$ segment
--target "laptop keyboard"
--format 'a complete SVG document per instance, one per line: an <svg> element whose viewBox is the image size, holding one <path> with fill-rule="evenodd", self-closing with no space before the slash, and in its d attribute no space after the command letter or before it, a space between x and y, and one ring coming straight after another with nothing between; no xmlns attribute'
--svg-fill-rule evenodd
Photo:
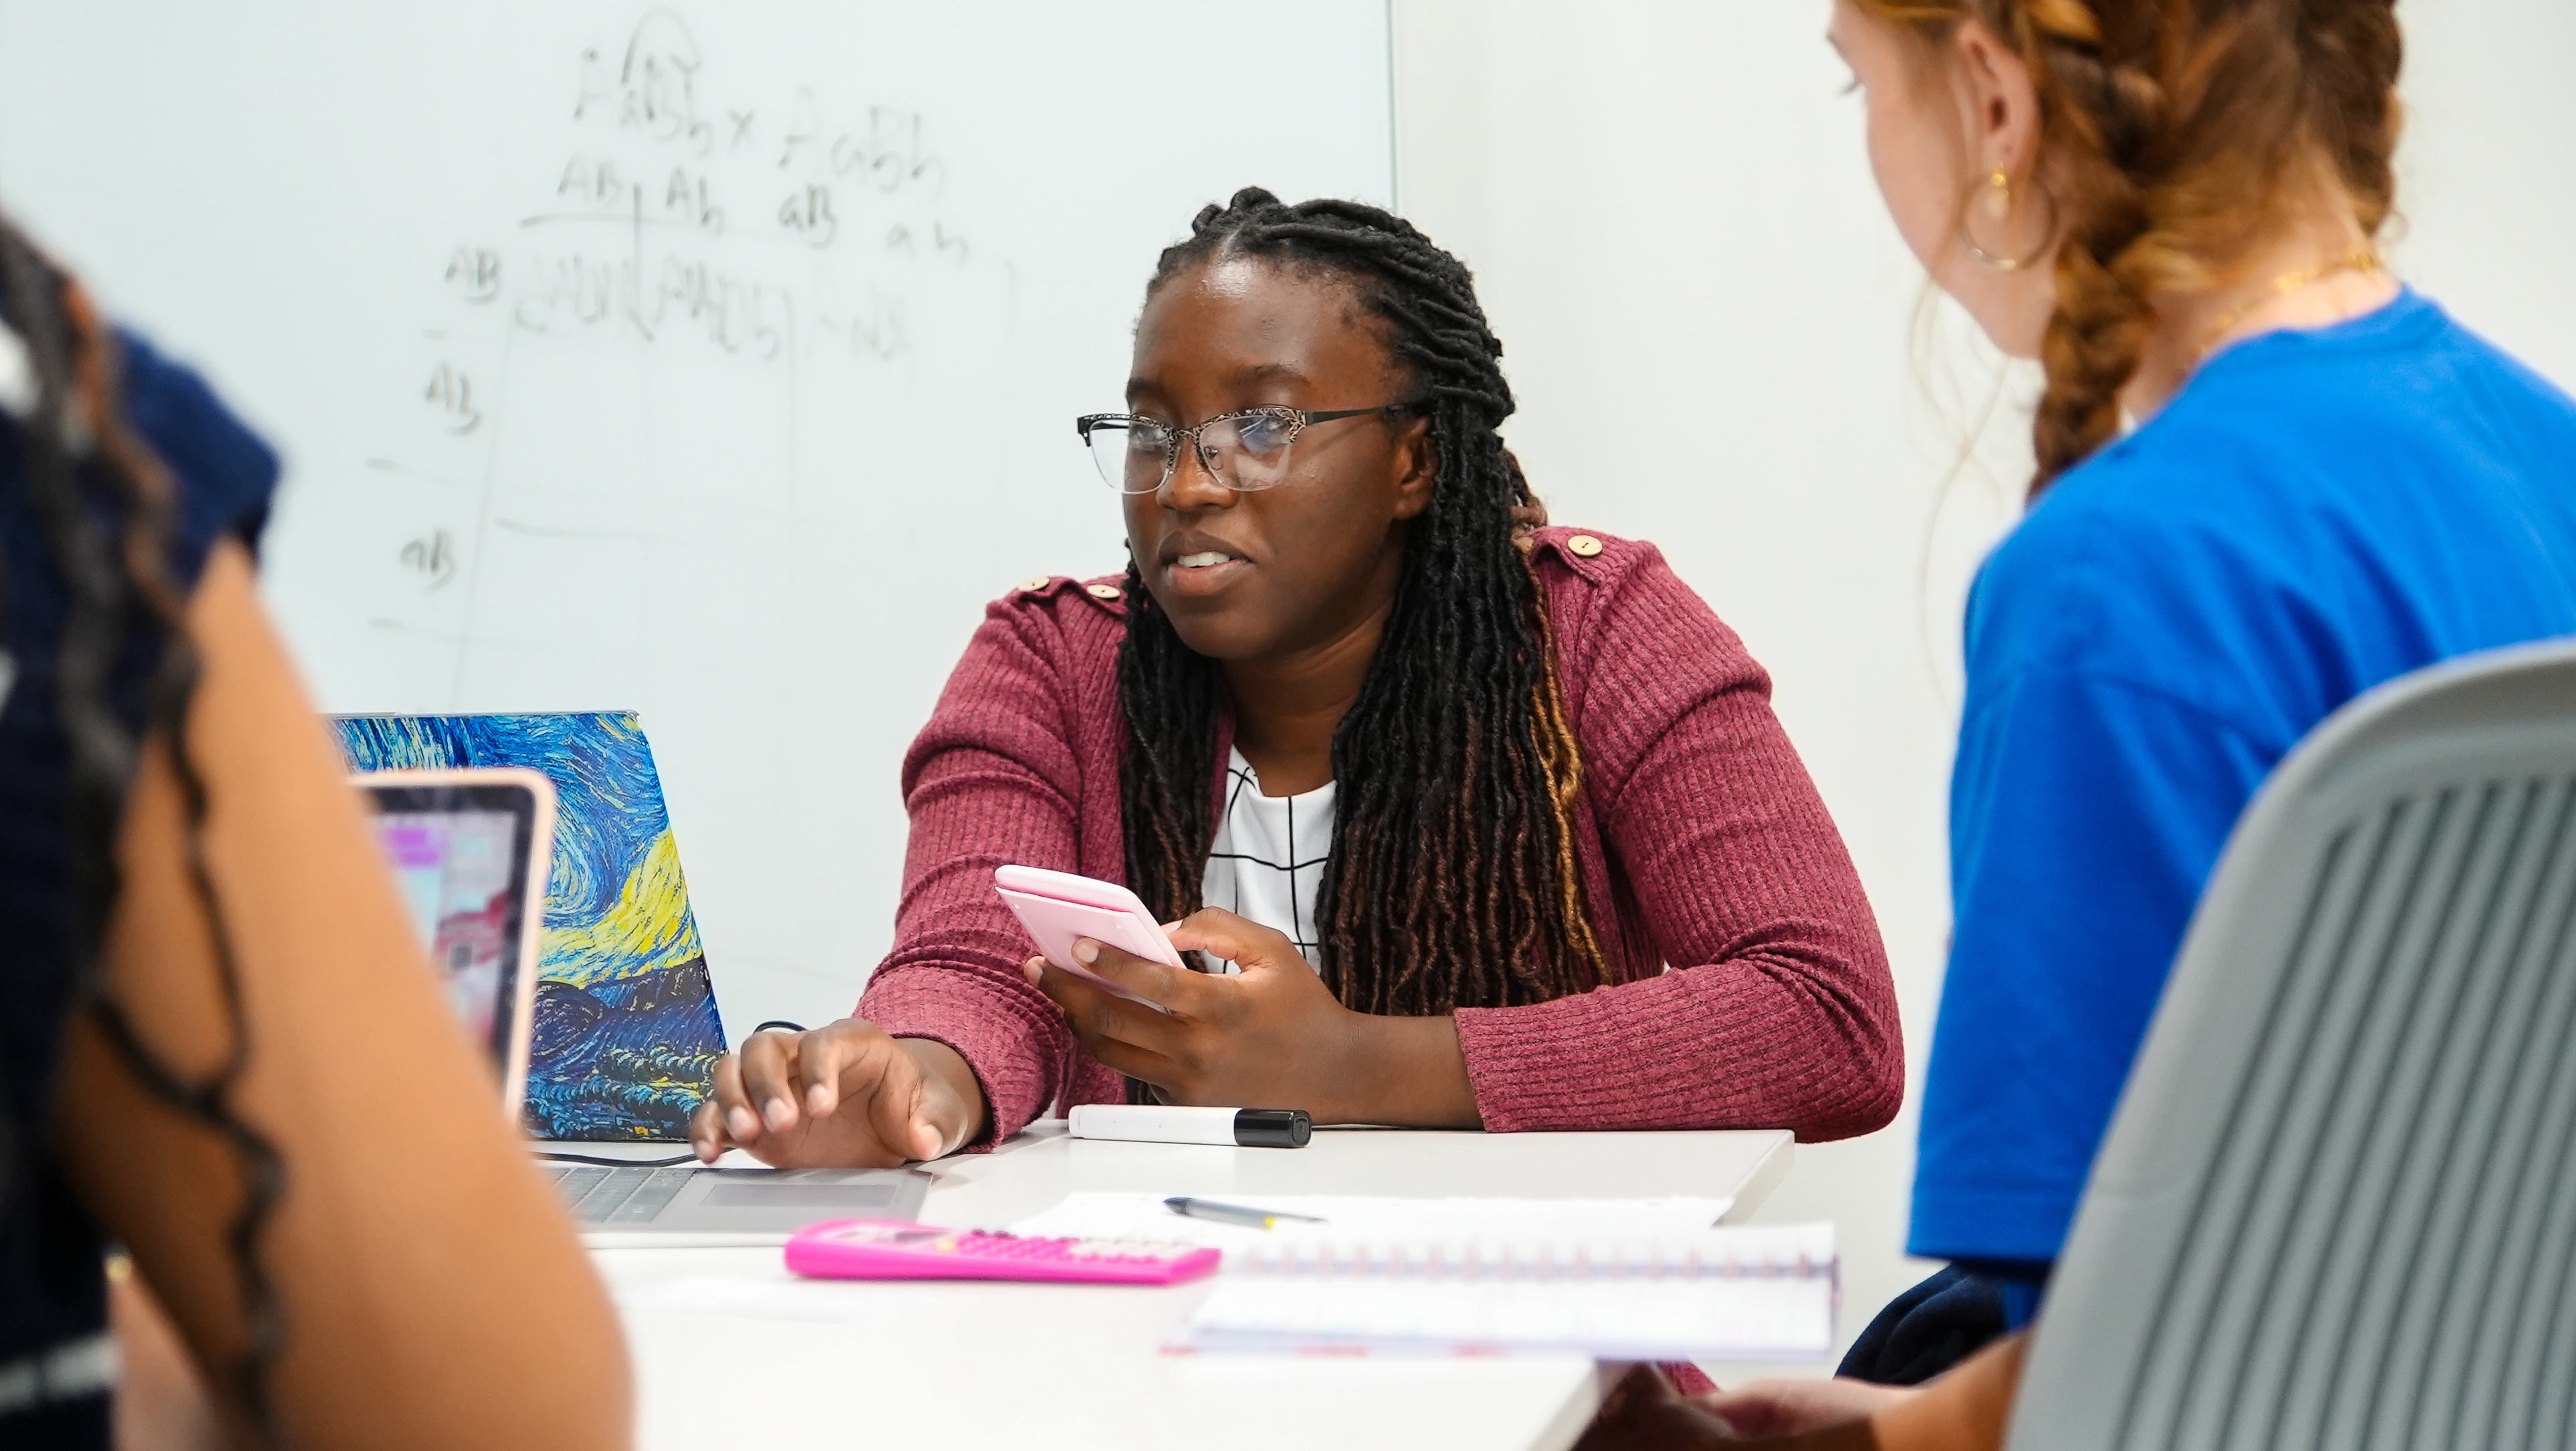
<svg viewBox="0 0 2576 1451"><path fill-rule="evenodd" d="M694 1171L687 1168L610 1167L563 1164L541 1164L553 1177L553 1184L578 1223L586 1226L648 1224L676 1197Z"/></svg>

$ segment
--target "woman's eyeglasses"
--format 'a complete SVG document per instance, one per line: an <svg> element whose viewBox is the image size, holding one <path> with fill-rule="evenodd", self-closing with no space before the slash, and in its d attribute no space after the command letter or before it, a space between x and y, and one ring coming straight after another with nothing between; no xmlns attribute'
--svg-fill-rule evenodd
<svg viewBox="0 0 2576 1451"><path fill-rule="evenodd" d="M1239 493L1270 489L1286 481L1292 446L1305 428L1319 423L1406 410L1415 405L1397 403L1361 409L1310 411L1278 406L1244 410L1211 418L1192 428L1181 428L1136 414L1095 414L1077 418L1077 428L1106 484L1125 495L1156 493L1174 476L1183 440L1190 441L1204 470L1218 483Z"/></svg>

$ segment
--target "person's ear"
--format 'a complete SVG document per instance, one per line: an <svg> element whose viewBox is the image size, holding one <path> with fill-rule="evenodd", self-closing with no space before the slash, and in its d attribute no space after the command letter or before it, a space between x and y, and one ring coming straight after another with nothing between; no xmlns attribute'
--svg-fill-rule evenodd
<svg viewBox="0 0 2576 1451"><path fill-rule="evenodd" d="M1407 414L1396 431L1396 445L1391 459L1395 488L1394 519L1411 520L1428 509L1437 482L1438 464L1429 417Z"/></svg>
<svg viewBox="0 0 2576 1451"><path fill-rule="evenodd" d="M1981 188L1990 187L1999 173L2013 193L2029 188L2040 142L2039 105L2034 78L2027 63L1986 24L1971 17L1958 25L1952 40L1958 63L1967 157Z"/></svg>

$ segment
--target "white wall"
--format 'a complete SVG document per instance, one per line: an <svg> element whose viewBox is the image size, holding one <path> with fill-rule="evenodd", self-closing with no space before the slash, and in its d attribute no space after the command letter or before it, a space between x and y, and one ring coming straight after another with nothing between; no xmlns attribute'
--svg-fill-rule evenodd
<svg viewBox="0 0 2576 1451"><path fill-rule="evenodd" d="M1398 0L1399 190L1406 213L1475 268L1523 409L1506 431L1558 519L1656 540L1774 672L1777 708L1840 823L1881 919L1901 992L1912 1086L1920 1083L1948 928L1943 821L1957 691L1957 603L1978 555L2013 516L2027 461L2027 372L2006 374L1954 310L1934 305L1880 208L1861 153L1861 99L1837 94L1848 75L1822 41L1828 6L1775 0ZM2411 230L2394 252L2402 271L2562 382L2576 382L2576 269L2564 261L2576 214L2566 137L2576 136L2576 9L2558 0L2409 0L2411 135L2402 163ZM1894 1128L1853 1143L1807 1148L1765 1218L1833 1218L1843 1230L1846 1340L1894 1293L1931 1267L1901 1258L1914 1126L1910 1104ZM2000 381L2007 398L1943 502L1960 444Z"/></svg>
<svg viewBox="0 0 2576 1451"><path fill-rule="evenodd" d="M1308 0L1289 34L1246 5L1213 14L1194 0L760 0L649 6L630 0L449 0L435 8L250 0L215 7L160 0L0 1L0 196L35 235L74 261L114 313L190 361L285 455L286 479L263 553L264 592L319 703L335 712L634 709L651 736L723 1016L735 1039L767 1018L819 1022L848 1011L890 943L906 832L897 767L989 602L1031 574L1113 572L1123 555L1117 498L1099 486L1069 421L1118 400L1144 276L1200 206L1245 181L1386 199L1392 179L1384 0ZM1261 44L1316 112L1220 107L1176 132L1167 91L1106 82L1134 64L1134 36L1184 33L1217 53Z"/></svg>

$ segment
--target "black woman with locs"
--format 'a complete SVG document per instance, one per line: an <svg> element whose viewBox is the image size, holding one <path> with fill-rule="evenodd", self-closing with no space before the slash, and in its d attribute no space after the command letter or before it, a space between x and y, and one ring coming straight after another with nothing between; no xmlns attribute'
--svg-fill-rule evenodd
<svg viewBox="0 0 2576 1451"><path fill-rule="evenodd" d="M1499 1129L1789 1125L1810 1139L1868 1131L1894 1111L1902 1081L1884 952L1843 846L1768 704L1768 677L1650 544L1552 525L1498 430L1516 405L1467 268L1400 217L1355 201L1289 202L1253 187L1203 211L1152 268L1133 342L1125 410L1075 420L1097 475L1119 501L1127 567L1089 580L1039 574L991 605L904 766L912 835L895 943L852 1017L807 1032L757 1032L723 1062L692 1132L702 1157L733 1143L778 1164L881 1164L990 1144L1057 1107L1122 1100L1306 1109L1318 1121ZM1161 1013L1037 960L992 888L995 867L1015 863L1122 883L1212 972L1180 972L1103 947L1088 964Z"/></svg>

